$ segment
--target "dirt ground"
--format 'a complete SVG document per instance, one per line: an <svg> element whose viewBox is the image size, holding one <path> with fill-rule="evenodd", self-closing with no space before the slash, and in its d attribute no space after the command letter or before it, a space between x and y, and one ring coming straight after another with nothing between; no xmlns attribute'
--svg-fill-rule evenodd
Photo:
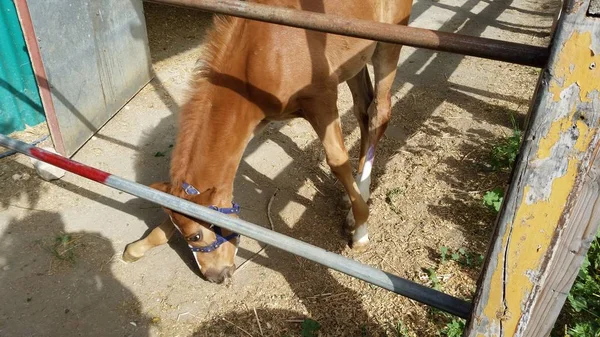
<svg viewBox="0 0 600 337"><path fill-rule="evenodd" d="M181 238L150 252L144 259L129 265L119 259L124 247L161 222L165 215L157 206L70 174L58 181L46 182L37 177L27 157L16 155L0 161L0 336L301 336L301 321L308 316L321 324L321 336L403 336L397 329L400 322L410 336L436 336L449 319L427 307L269 246L237 271L230 286L211 284L201 279ZM481 266L463 266L454 262L440 264L440 248L485 254L495 215L481 204L484 192L507 183L508 172L491 172L487 166L490 148L500 138L512 132L511 115L521 127L539 74L538 69L405 47L402 52L393 94L393 119L376 155L370 210L371 250L357 255L348 248L340 229L345 218L341 190L325 163L322 148L308 124L301 120L273 125L249 144L236 181L235 199L243 206L243 219L268 227L267 204L277 189L271 211L275 230L428 286L434 286L426 269L436 270L441 290L471 300ZM211 21L208 14L149 4L144 4L156 78L122 109L104 128L75 155L74 159L146 185L167 178L170 148L174 141L176 116L204 33ZM484 1L462 0L415 1L411 25L536 45L548 45L552 20L560 5L557 1L514 0ZM345 84L341 85L338 105L353 163L357 161L359 131L351 111L351 97ZM239 266L262 247L258 242L244 237L237 260ZM48 132L41 126L15 135L29 142Z"/></svg>

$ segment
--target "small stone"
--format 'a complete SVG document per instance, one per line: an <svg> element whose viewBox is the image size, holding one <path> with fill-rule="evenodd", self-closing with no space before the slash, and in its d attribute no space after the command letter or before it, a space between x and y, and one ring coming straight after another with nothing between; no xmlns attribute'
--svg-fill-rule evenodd
<svg viewBox="0 0 600 337"><path fill-rule="evenodd" d="M3 266L2 270L5 271L11 270L10 269L10 265L6 265L4 266Z"/></svg>
<svg viewBox="0 0 600 337"><path fill-rule="evenodd" d="M137 323L132 321L133 322L130 322L131 325L135 327L137 327Z"/></svg>
<svg viewBox="0 0 600 337"><path fill-rule="evenodd" d="M20 180L22 176L21 174L14 174L12 177L13 180L16 181Z"/></svg>
<svg viewBox="0 0 600 337"><path fill-rule="evenodd" d="M28 180L30 179L30 175L28 173L24 173L21 177L22 180Z"/></svg>
<svg viewBox="0 0 600 337"><path fill-rule="evenodd" d="M153 317L151 321L152 324L157 324L162 320L158 317Z"/></svg>

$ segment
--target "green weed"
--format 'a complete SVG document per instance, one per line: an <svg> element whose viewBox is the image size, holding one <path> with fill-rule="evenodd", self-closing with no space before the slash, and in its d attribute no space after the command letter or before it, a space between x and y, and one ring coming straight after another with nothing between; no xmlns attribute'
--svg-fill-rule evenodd
<svg viewBox="0 0 600 337"><path fill-rule="evenodd" d="M301 325L301 331L302 337L312 337L317 336L317 332L321 327L321 325L316 321L312 319L308 318L305 318Z"/></svg>
<svg viewBox="0 0 600 337"><path fill-rule="evenodd" d="M427 270L428 276L432 284L432 288L436 290L440 290L441 286L441 284L436 271L432 268L428 268Z"/></svg>
<svg viewBox="0 0 600 337"><path fill-rule="evenodd" d="M441 260L442 264L445 264L447 261L447 256L449 252L448 248L443 246L440 248L441 254Z"/></svg>
<svg viewBox="0 0 600 337"><path fill-rule="evenodd" d="M407 328L404 325L402 321L399 321L397 325L396 326L396 337L409 337L409 333Z"/></svg>
<svg viewBox="0 0 600 337"><path fill-rule="evenodd" d="M395 203L396 198L403 195L404 194L404 190L400 188L393 188L386 193L386 197L385 200L386 202L395 213L398 213Z"/></svg>
<svg viewBox="0 0 600 337"><path fill-rule="evenodd" d="M490 155L490 163L492 170L496 171L506 169L511 169L518 154L521 142L522 132L518 128L515 121L514 116L511 115L511 121L513 125L513 133L508 137L502 138L497 144L492 147Z"/></svg>
<svg viewBox="0 0 600 337"><path fill-rule="evenodd" d="M361 328L361 337L368 337L369 335L368 331L367 326L363 324L360 328Z"/></svg>
<svg viewBox="0 0 600 337"><path fill-rule="evenodd" d="M464 329L465 329L465 320L461 319L458 319L454 318L448 323L446 325L441 331L442 336L453 337L462 337Z"/></svg>
<svg viewBox="0 0 600 337"><path fill-rule="evenodd" d="M498 187L496 188L495 188L491 191L486 192L486 193L483 198L483 204L489 208L497 213L498 213L501 207L504 197L504 192L502 188Z"/></svg>
<svg viewBox="0 0 600 337"><path fill-rule="evenodd" d="M76 247L75 240L70 234L63 234L57 235L55 238L54 244L50 247L48 249L53 256L60 260L67 261L74 264L76 259L76 255L74 249Z"/></svg>
<svg viewBox="0 0 600 337"><path fill-rule="evenodd" d="M446 247L440 247L441 257L441 263L444 264L448 262L448 258L456 262L461 265L471 268L477 267L483 264L484 258L483 254L478 254L468 251L464 248L459 249L450 254L450 250Z"/></svg>

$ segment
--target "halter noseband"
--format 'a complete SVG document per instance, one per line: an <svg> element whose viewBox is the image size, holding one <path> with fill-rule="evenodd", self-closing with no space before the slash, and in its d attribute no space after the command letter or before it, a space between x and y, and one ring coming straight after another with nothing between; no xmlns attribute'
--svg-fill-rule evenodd
<svg viewBox="0 0 600 337"><path fill-rule="evenodd" d="M241 236L237 233L233 233L225 237L222 235L222 231L220 227L211 224L210 228L214 228L214 232L217 239L210 244L206 246L200 247L194 247L189 244L189 248L194 252L208 253L213 251L217 249L226 242L235 238L239 238ZM240 207L237 203L232 203L233 207L229 208L220 208L212 205L207 207L224 214L240 214ZM182 187L186 194L191 195L196 195L201 194L196 188L189 184L184 182L182 185Z"/></svg>

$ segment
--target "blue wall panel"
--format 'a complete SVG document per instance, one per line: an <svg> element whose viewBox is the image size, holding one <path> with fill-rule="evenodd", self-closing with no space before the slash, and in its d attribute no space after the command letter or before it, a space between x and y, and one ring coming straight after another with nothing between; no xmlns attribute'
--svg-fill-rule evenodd
<svg viewBox="0 0 600 337"><path fill-rule="evenodd" d="M4 1L0 2L0 133L5 134L24 129L26 125L33 126L43 122L45 118L37 86L15 7L13 1Z"/></svg>

